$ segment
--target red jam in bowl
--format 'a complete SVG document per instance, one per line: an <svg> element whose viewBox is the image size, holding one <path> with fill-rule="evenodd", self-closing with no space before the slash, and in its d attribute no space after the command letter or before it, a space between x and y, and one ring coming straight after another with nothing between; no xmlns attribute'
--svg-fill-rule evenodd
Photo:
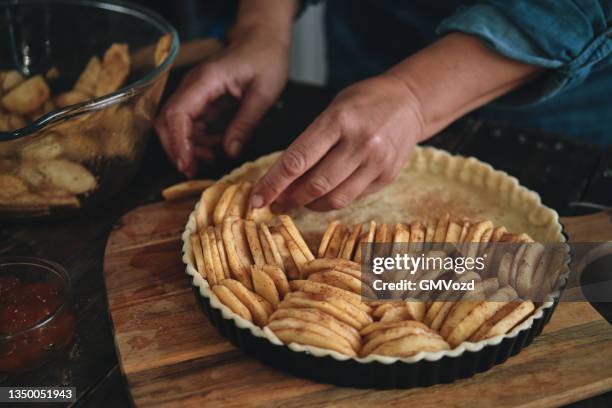
<svg viewBox="0 0 612 408"><path fill-rule="evenodd" d="M75 326L74 314L71 308L69 278L63 269L57 265L43 261L22 260L0 261L0 373L11 374L35 369L48 360L59 350L69 344L74 334Z"/></svg>

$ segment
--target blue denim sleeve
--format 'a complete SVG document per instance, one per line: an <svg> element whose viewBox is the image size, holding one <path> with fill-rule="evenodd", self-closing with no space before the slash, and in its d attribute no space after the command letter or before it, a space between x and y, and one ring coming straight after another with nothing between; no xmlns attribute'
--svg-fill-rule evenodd
<svg viewBox="0 0 612 408"><path fill-rule="evenodd" d="M298 11L297 16L300 16L308 6L312 5L316 5L326 0L300 0L300 6Z"/></svg>
<svg viewBox="0 0 612 408"><path fill-rule="evenodd" d="M509 58L548 69L547 74L543 75L535 85L514 93L511 100L505 100L510 103L527 104L543 101L581 83L597 65L609 65L612 52L612 0L489 0L461 8L454 14L442 21L436 30L439 35L457 31L477 36L491 49Z"/></svg>

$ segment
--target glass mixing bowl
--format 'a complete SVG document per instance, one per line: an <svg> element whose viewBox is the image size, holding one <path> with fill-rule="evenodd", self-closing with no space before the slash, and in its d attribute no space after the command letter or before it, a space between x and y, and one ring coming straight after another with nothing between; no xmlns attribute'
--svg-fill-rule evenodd
<svg viewBox="0 0 612 408"><path fill-rule="evenodd" d="M0 0L0 73L15 69L22 77L29 78L40 75L50 87L50 101L57 101L57 96L72 90L93 55L104 63L105 52L113 43L127 44L130 58L130 71L122 87L113 92L58 108L58 102L45 113L22 113L18 128L0 129L0 218L24 218L73 213L84 207L88 207L116 193L128 184L139 166L167 77L178 51L179 43L175 29L164 19L143 7L121 2L58 0ZM0 88L0 115L15 114L7 109L4 98L9 92ZM167 45L161 58L154 50L163 36Z"/></svg>

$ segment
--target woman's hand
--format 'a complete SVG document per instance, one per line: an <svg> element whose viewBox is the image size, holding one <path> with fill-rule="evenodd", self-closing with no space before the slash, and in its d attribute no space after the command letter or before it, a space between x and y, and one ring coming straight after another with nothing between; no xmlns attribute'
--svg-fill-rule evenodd
<svg viewBox="0 0 612 408"><path fill-rule="evenodd" d="M221 142L228 156L237 157L247 142L251 132L261 118L279 96L287 80L288 74L289 48L291 23L297 5L285 2L286 11L281 7L275 7L269 0L241 2L241 17L232 33L228 47L188 73L177 90L162 109L155 123L155 127L160 137L163 146L171 161L176 164L179 170L189 176L194 176L197 170L197 159L213 159L212 148ZM223 137L207 133L207 124L217 116L230 99L240 100L240 104ZM275 8L268 12L268 7Z"/></svg>
<svg viewBox="0 0 612 408"><path fill-rule="evenodd" d="M256 185L251 196L251 206L258 207L277 201L279 211L303 205L315 210L341 209L355 199L381 189L396 177L415 144L433 135L464 114L526 83L539 75L543 70L504 57L489 49L475 37L459 33L452 33L442 38L393 67L383 75L357 83L340 93L332 103L288 149Z"/></svg>
<svg viewBox="0 0 612 408"><path fill-rule="evenodd" d="M404 83L391 74L384 74L352 85L337 95L330 105L289 147L280 158L256 185L251 198L251 204L257 208L274 202L273 210L282 211L304 205L313 210L321 211L343 208L357 198L375 192L389 183L396 177L416 143L421 139L423 132L423 122L419 101Z"/></svg>

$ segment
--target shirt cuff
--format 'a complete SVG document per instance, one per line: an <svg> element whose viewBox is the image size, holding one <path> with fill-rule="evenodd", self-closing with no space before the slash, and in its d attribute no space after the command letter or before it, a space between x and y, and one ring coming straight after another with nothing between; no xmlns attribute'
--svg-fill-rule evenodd
<svg viewBox="0 0 612 408"><path fill-rule="evenodd" d="M544 68L548 71L526 87L513 92L503 99L503 103L522 105L532 104L546 100L584 81L596 63L612 54L612 40L609 36L612 30L604 25L603 30L596 34L591 20L583 16L578 28L572 35L566 36L564 32L556 31L559 27L553 21L569 11L560 7L547 14L540 8L541 16L529 9L529 1L518 1L523 7L519 10L510 8L502 10L491 4L479 4L459 9L457 13L442 21L437 28L437 34L442 35L457 31L476 36L494 51L508 58L528 64ZM575 30L575 25L565 25ZM551 21L540 21L546 17ZM534 32L539 24L541 28Z"/></svg>

